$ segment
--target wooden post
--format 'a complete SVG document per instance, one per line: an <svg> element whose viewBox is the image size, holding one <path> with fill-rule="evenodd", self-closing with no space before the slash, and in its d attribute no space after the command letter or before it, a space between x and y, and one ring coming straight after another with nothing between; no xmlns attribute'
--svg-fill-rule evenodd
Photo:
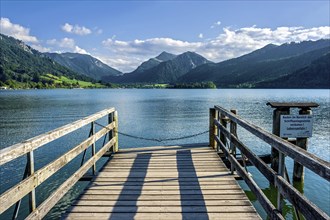
<svg viewBox="0 0 330 220"><path fill-rule="evenodd" d="M231 121L230 122L230 133L234 135L236 138L237 136L237 124L235 122ZM230 140L230 144L231 154L232 154L235 159L236 157L236 145L231 141ZM234 169L234 165L235 164L231 163L231 174L234 174L235 168ZM231 110L230 110L233 114L237 114L237 110L233 109Z"/></svg>
<svg viewBox="0 0 330 220"><path fill-rule="evenodd" d="M273 113L273 134L280 136L280 121L281 115L286 115L290 114L290 108L286 108L286 107L284 108L276 108ZM271 152L271 168L277 172L278 172L279 162L279 154L278 150L272 147Z"/></svg>
<svg viewBox="0 0 330 220"><path fill-rule="evenodd" d="M217 143L214 137L218 135L218 129L216 125L214 123L214 119L218 119L218 111L214 108L210 108L209 111L209 146L214 149L216 149Z"/></svg>
<svg viewBox="0 0 330 220"><path fill-rule="evenodd" d="M226 115L220 114L220 121L221 125L223 125L226 129L227 127L227 121L228 121L226 117L224 116ZM221 141L224 145L225 147L227 142L225 135L221 132L218 132L220 133L220 139Z"/></svg>
<svg viewBox="0 0 330 220"><path fill-rule="evenodd" d="M279 152L278 168L278 172L280 176L284 177L285 171L285 155L281 152ZM282 214L283 209L282 202L282 196L280 190L277 190L277 208Z"/></svg>
<svg viewBox="0 0 330 220"><path fill-rule="evenodd" d="M113 132L113 137L117 138L116 139L116 142L114 146L114 152L118 152L119 148L118 137L118 112L116 111L115 110L113 119L115 123L115 129L114 127L112 134Z"/></svg>
<svg viewBox="0 0 330 220"><path fill-rule="evenodd" d="M108 124L111 124L114 120L114 112L113 112L109 114L108 117ZM110 141L113 137L113 132L114 134L113 130L110 130L108 133L108 141ZM116 152L114 150L114 146L112 149L112 153Z"/></svg>
<svg viewBox="0 0 330 220"><path fill-rule="evenodd" d="M94 122L91 122L91 136L95 134L95 126ZM95 141L94 139L92 146L92 157L94 156L96 152L95 145ZM94 176L96 173L96 164L95 161L92 167L92 172Z"/></svg>
<svg viewBox="0 0 330 220"><path fill-rule="evenodd" d="M304 167L300 164L296 162L294 162L293 176L293 180L295 181L299 181L304 182ZM296 145L305 150L307 150L308 144L308 139L306 138L297 138L296 143ZM312 113L313 112L309 109L311 108L302 108L299 112L300 115L311 115Z"/></svg>
<svg viewBox="0 0 330 220"><path fill-rule="evenodd" d="M27 153L28 172L28 176L30 176L34 174L34 156L33 151L29 151L31 152ZM36 204L35 189L33 189L29 194L29 206L30 212L33 212L36 208Z"/></svg>

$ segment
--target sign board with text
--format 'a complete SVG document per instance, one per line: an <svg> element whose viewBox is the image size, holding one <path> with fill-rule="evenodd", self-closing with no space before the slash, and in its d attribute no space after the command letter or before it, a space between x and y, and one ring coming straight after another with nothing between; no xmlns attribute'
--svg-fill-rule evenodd
<svg viewBox="0 0 330 220"><path fill-rule="evenodd" d="M280 128L280 137L291 138L303 138L312 137L313 120L313 116L311 115L281 115Z"/></svg>

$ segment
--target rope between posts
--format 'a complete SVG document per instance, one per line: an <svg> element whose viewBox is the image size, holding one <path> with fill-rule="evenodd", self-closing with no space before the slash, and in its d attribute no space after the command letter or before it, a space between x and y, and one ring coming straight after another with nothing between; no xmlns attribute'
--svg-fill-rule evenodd
<svg viewBox="0 0 330 220"><path fill-rule="evenodd" d="M163 138L165 139L159 138L149 138L138 136L133 135L124 133L122 132L116 131L117 134L120 134L124 136L136 139L151 141L162 142L166 141L170 141L186 139L194 137L199 136L201 135L209 132L209 130L208 130L194 134L180 137L172 138ZM112 130L103 125L96 122L93 122L97 125L101 127L105 128L110 131Z"/></svg>

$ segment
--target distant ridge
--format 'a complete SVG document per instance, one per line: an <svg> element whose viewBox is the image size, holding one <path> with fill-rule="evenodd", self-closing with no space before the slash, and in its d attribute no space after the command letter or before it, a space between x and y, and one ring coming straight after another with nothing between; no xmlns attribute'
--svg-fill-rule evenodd
<svg viewBox="0 0 330 220"><path fill-rule="evenodd" d="M60 64L80 74L87 76L96 80L101 80L103 76L104 77L109 76L115 76L123 74L119 71L103 63L99 60L91 56L86 54L72 53L46 53L44 54Z"/></svg>
<svg viewBox="0 0 330 220"><path fill-rule="evenodd" d="M327 54L313 61L309 66L305 67L285 76L278 78L274 80L267 81L256 84L256 87L261 88L270 88L268 87L277 88L309 88L330 89L330 53Z"/></svg>
<svg viewBox="0 0 330 220"><path fill-rule="evenodd" d="M298 70L309 66L315 60L330 52L330 39L324 39L316 41L307 41L299 43L289 43L278 46L271 44L243 56L218 63L201 65L179 78L178 81L182 83L200 82L207 81L213 81L218 87L227 88L229 87L238 88L242 87L247 88L255 87L259 83L266 81L274 80L292 73ZM267 84L271 88L272 88L271 84Z"/></svg>
<svg viewBox="0 0 330 220"><path fill-rule="evenodd" d="M176 82L179 77L185 74L198 66L211 62L200 55L196 53L192 52L186 52L177 56L163 52L158 56L149 60L138 67L136 71L122 75L123 76L103 78L106 81L117 83L172 83ZM148 63L148 68L140 67L147 65Z"/></svg>
<svg viewBox="0 0 330 220"><path fill-rule="evenodd" d="M1 57L0 62L0 86L8 86L14 88L24 88L87 87L103 86L94 84L100 80L112 87L119 87L113 84L132 84L128 86L148 84L170 84L170 88L194 88L199 85L215 85L219 88L329 88L330 66L330 39L323 39L316 41L306 41L298 43L287 43L280 45L269 44L262 48L242 56L217 63L213 63L197 53L189 51L178 55L171 54L164 51L157 56L144 62L133 72L124 74L108 66L92 56L74 53L65 53L61 54L53 53L41 53L17 39L0 34Z"/></svg>
<svg viewBox="0 0 330 220"><path fill-rule="evenodd" d="M176 56L176 55L168 53L164 51L156 57L155 58L151 58L148 60L144 62L139 66L138 65L137 69L130 73L127 74L129 74L140 73L152 68L158 65L162 62L171 60L175 58Z"/></svg>

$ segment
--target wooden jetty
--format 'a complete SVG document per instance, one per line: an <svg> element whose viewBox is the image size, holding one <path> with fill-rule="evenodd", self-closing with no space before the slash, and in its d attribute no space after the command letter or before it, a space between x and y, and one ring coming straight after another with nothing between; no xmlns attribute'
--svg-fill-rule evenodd
<svg viewBox="0 0 330 220"><path fill-rule="evenodd" d="M310 153L305 149L295 145L239 117L236 110L229 111L219 106L210 109L209 132L209 144L205 144L149 147L143 148L119 149L118 142L118 116L114 108L109 108L97 113L28 140L0 150L0 166L13 165L16 159L23 156L27 161L22 181L11 187L0 195L0 215L8 209L13 210L13 220L18 217L22 199L27 197L30 211L26 219L42 219L79 180L91 180L88 187L62 216L65 219L251 219L259 219L260 217L234 178L239 177L244 180L261 205L269 219L284 219L282 212L282 204L284 199L290 202L293 206L298 219L302 216L308 219L330 219L328 215L309 200L290 183L285 165L285 156L290 157L297 163L330 182L330 163L321 159ZM35 171L35 164L39 160L35 160L34 150L85 126L90 126L89 137L55 160ZM237 129L238 125L278 151L278 167L275 171L238 138ZM36 201L36 189L50 177L75 160L81 160L81 166L43 201ZM252 164L277 190L277 203L273 204L246 169L246 163ZM107 157L108 161L98 170L96 162L102 157ZM222 159L230 163L229 170L224 164ZM91 155L86 156L87 149L91 149ZM108 122L104 125L99 122L104 119ZM237 156L238 149L241 155L241 161ZM91 174L87 175L90 170Z"/></svg>
<svg viewBox="0 0 330 220"><path fill-rule="evenodd" d="M245 194L218 156L215 151L206 146L161 146L144 148L122 150L115 154L92 181L90 185L66 214L64 219L184 219L261 219Z"/></svg>

